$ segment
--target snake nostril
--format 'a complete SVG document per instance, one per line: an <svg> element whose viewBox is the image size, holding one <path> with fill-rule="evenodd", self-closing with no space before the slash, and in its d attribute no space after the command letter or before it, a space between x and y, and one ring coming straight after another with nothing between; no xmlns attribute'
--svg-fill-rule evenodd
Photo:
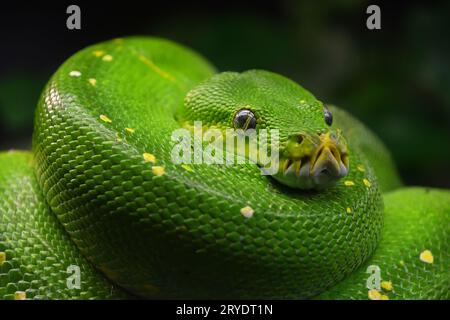
<svg viewBox="0 0 450 320"><path fill-rule="evenodd" d="M299 145L300 144L302 143L304 139L302 135L297 135L296 137L296 141Z"/></svg>

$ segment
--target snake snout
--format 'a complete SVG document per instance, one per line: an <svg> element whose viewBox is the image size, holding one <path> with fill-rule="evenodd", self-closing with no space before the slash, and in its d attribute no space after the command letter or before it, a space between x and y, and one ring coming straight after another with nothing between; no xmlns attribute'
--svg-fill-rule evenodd
<svg viewBox="0 0 450 320"><path fill-rule="evenodd" d="M333 133L328 133L320 135L321 142L314 156L314 160L311 167L311 175L317 187L320 188L325 187L332 184L341 178L347 176L349 169L349 161L345 141L340 137Z"/></svg>
<svg viewBox="0 0 450 320"><path fill-rule="evenodd" d="M293 135L289 139L283 154L280 165L280 172L273 177L280 182L291 187L302 189L322 189L332 185L338 180L348 174L349 168L349 160L346 143L340 133L328 132L315 135L301 134Z"/></svg>
<svg viewBox="0 0 450 320"><path fill-rule="evenodd" d="M336 146L332 145L323 145L318 152L316 159L311 169L311 175L314 179L315 183L318 187L327 186L333 183L348 174L348 168L342 160L342 156L341 153Z"/></svg>

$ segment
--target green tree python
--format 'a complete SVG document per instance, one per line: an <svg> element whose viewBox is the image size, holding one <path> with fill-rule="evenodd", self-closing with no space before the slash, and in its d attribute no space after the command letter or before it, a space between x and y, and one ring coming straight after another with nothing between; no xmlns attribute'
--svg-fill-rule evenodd
<svg viewBox="0 0 450 320"><path fill-rule="evenodd" d="M379 139L358 120L335 106L325 105L296 83L278 74L260 70L218 73L210 63L189 49L164 39L131 37L96 44L80 51L63 63L45 87L36 111L32 151L5 151L0 154L0 297L4 299L94 299L167 298L380 299L446 299L450 298L449 245L450 191L429 188L403 187L388 151ZM173 131L183 129L194 136L195 121L201 121L201 130L254 129L275 129L279 132L277 174L263 174L265 164L256 162L213 164L198 162L187 164L173 163L172 152L179 141L172 139ZM370 286L371 270L378 270L379 285ZM246 156L227 148L224 154Z"/></svg>

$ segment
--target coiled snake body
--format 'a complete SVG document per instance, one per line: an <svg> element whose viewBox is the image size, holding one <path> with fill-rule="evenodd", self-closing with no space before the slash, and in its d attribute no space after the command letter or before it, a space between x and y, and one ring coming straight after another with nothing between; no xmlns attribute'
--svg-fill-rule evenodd
<svg viewBox="0 0 450 320"><path fill-rule="evenodd" d="M68 59L51 78L43 93L36 112L32 152L11 151L0 154L0 298L83 298L112 299L138 297L177 298L292 298L381 299L450 298L449 231L450 193L444 190L417 188L402 188L387 150L375 136L357 120L334 106L327 107L299 85L277 74L256 70L239 73L217 73L207 61L187 48L163 39L137 37L113 40L86 48ZM230 128L278 129L281 171L274 176L262 175L259 163L209 165L204 163L176 164L171 157L176 141L170 137L180 127L192 133L195 121L201 121L203 130L213 128L223 131ZM367 288L368 266L377 266L382 287Z"/></svg>

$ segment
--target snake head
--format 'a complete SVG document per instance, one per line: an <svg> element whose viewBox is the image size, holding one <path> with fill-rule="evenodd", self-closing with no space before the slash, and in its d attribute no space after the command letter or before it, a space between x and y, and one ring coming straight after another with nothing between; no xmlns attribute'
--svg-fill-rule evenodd
<svg viewBox="0 0 450 320"><path fill-rule="evenodd" d="M271 140L266 146L273 159L268 163L262 160L260 147L253 153L258 155L254 161L265 175L270 175L279 182L290 187L300 189L322 189L331 185L339 179L347 175L349 168L349 160L347 144L340 130L333 127L333 117L329 109L309 92L293 81L277 74L260 70L251 70L242 73L226 72L216 75L194 88L188 93L181 118L190 124L200 120L207 127L220 128L225 131L231 129L256 132L260 145L264 144L261 133L263 128L272 138L274 129L277 134L276 145ZM240 152L233 147L230 151L246 156L245 152ZM251 144L247 149L253 150Z"/></svg>

